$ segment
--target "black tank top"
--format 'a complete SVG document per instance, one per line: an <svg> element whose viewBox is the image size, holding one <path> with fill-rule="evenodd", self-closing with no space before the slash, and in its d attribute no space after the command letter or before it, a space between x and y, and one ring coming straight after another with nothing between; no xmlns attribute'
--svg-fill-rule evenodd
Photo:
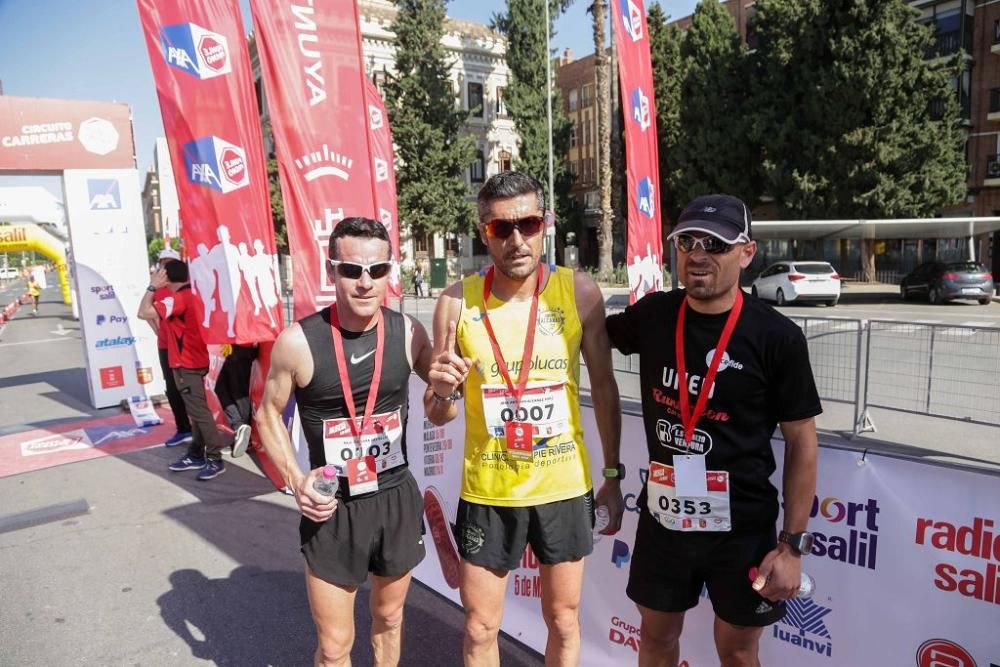
<svg viewBox="0 0 1000 667"><path fill-rule="evenodd" d="M330 306L299 321L309 346L313 362L313 376L305 387L296 386L295 395L303 430L309 449L311 468L341 461L329 461L324 444L324 420L349 418L337 363L330 323ZM403 430L396 443L402 452L402 463L378 473L379 492L397 486L408 474L408 461L406 457L406 428L408 408L408 387L411 368L406 355L405 316L382 307L385 331L382 374L373 415L389 415L383 423L392 423L385 433L398 433L397 426ZM343 347L357 418L363 416L374 372L376 328L361 333L342 330ZM342 477L338 497L348 497L346 479ZM344 440L340 443L346 445L354 440ZM334 451L341 451L341 446L334 446ZM398 422L392 414L398 412Z"/></svg>

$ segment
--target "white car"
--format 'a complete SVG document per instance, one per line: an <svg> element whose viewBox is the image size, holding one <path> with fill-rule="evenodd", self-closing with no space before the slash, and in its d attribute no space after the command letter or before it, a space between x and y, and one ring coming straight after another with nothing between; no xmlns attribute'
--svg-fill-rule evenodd
<svg viewBox="0 0 1000 667"><path fill-rule="evenodd" d="M761 299L773 301L779 306L792 303L813 302L824 303L828 306L835 306L839 300L841 289L840 276L829 263L817 261L789 261L775 262L765 269L752 283L751 293Z"/></svg>

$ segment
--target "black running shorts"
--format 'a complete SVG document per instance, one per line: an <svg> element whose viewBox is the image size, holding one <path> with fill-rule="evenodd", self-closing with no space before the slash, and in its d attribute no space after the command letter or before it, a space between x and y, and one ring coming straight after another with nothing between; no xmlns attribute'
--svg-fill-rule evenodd
<svg viewBox="0 0 1000 667"><path fill-rule="evenodd" d="M709 532L703 533L671 531L662 526L644 509L640 514L631 564L627 593L628 597L638 604L654 610L666 612L683 612L697 605L702 589L706 587L716 615L724 621L736 626L761 627L775 623L785 615L785 602L767 600L752 589L749 574L777 544L774 528L753 532Z"/></svg>
<svg viewBox="0 0 1000 667"><path fill-rule="evenodd" d="M593 548L594 507L593 493L589 491L582 496L566 500L526 507L511 507L477 504L460 499L455 530L456 541L462 558L476 565L499 570L512 570L518 567L526 544L530 544L535 555L542 564L551 565L579 559L591 554Z"/></svg>
<svg viewBox="0 0 1000 667"><path fill-rule="evenodd" d="M311 571L318 577L326 581L343 586L358 586L366 582L369 571L376 576L391 577L405 574L421 562L425 555L422 495L408 470L404 479L396 486L374 494L340 502L332 517L327 522L317 523L302 516L300 524L301 550Z"/></svg>

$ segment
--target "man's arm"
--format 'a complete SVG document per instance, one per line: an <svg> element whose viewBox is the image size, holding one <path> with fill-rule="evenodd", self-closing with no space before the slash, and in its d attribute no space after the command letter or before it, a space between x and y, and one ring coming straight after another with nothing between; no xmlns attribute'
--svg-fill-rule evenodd
<svg viewBox="0 0 1000 667"><path fill-rule="evenodd" d="M300 326L294 323L280 334L272 350L270 368L266 381L261 406L256 415L256 422L262 443L268 456L275 465L285 484L294 494L302 514L311 520L321 522L330 518L337 504L334 499L320 494L313 489L312 484L321 469L314 470L307 475L302 472L297 463L288 433L282 420L282 414L296 382L296 372L303 354L309 354L308 345Z"/></svg>
<svg viewBox="0 0 1000 667"><path fill-rule="evenodd" d="M428 375L431 361L432 349L429 337L423 325L417 320L409 316L403 316L407 319L406 339L408 360L412 369L425 383L429 383Z"/></svg>
<svg viewBox="0 0 1000 667"><path fill-rule="evenodd" d="M461 295L462 285L460 281L452 285L442 293L436 305L433 324L434 338L434 346L428 373L429 384L424 397L425 414L428 420L435 425L442 425L454 419L458 413L455 401L446 399L462 386L471 367L472 360L462 357L456 342L457 323L461 313Z"/></svg>
<svg viewBox="0 0 1000 667"><path fill-rule="evenodd" d="M577 309L581 319L583 328L581 348L589 375L593 408L602 446L604 466L608 468L616 467L620 462L621 414L619 392L613 371L610 342L605 324L605 312L603 296L598 286L585 273L577 272L574 277ZM605 505L609 508L610 522L601 534L615 534L620 528L624 506L619 479L605 479L596 497L596 506Z"/></svg>
<svg viewBox="0 0 1000 667"><path fill-rule="evenodd" d="M155 295L155 291L167 284L167 277L164 269L159 269L152 274L149 287L153 288L153 292L148 289L143 293L137 314L139 318L148 322L152 325L155 331L158 327L160 318L158 313L154 304Z"/></svg>
<svg viewBox="0 0 1000 667"><path fill-rule="evenodd" d="M790 533L802 532L806 530L815 493L817 469L818 442L814 416L806 419L779 423L785 442L785 453L782 485L784 504L783 529ZM799 554L787 544L781 543L763 559L755 585L762 596L771 599L788 599L795 596L800 586L801 563Z"/></svg>

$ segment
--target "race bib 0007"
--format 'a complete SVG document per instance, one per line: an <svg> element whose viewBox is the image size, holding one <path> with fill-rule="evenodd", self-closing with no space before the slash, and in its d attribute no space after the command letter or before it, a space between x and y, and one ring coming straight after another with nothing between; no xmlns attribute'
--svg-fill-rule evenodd
<svg viewBox="0 0 1000 667"><path fill-rule="evenodd" d="M684 497L677 494L674 468L658 462L651 462L647 484L647 509L662 526L670 530L681 531L725 532L732 529L728 472L724 471L706 471L707 492L704 496L692 497Z"/></svg>
<svg viewBox="0 0 1000 667"><path fill-rule="evenodd" d="M482 396L486 431L493 438L506 438L506 424L510 422L520 422L531 425L533 439L552 437L570 430L570 413L564 383L530 382L521 398L520 406L516 407L514 398L509 393L506 385L482 385Z"/></svg>
<svg viewBox="0 0 1000 667"><path fill-rule="evenodd" d="M349 418L329 419L323 422L323 442L327 465L337 465L339 475L346 475L345 467L347 460L370 456L374 457L376 472L381 472L405 464L401 441L404 434L399 410L393 412L374 415L363 433L359 444L352 431ZM355 421L360 429L362 421L360 417Z"/></svg>

